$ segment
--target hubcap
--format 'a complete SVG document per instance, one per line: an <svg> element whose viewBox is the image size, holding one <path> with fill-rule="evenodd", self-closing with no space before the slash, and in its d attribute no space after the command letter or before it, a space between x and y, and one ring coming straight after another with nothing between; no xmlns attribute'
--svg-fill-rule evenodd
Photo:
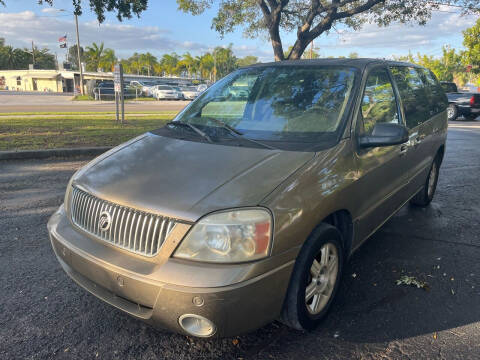
<svg viewBox="0 0 480 360"><path fill-rule="evenodd" d="M435 182L437 174L437 167L435 163L432 166L431 171L429 176L428 187L428 194L429 198L432 197L435 185Z"/></svg>
<svg viewBox="0 0 480 360"><path fill-rule="evenodd" d="M320 252L314 260L310 269L310 276L309 276L305 293L305 300L308 311L313 315L315 315L321 312L327 304L332 295L337 278L338 272L338 253L336 247L331 243L327 243L322 246Z"/></svg>

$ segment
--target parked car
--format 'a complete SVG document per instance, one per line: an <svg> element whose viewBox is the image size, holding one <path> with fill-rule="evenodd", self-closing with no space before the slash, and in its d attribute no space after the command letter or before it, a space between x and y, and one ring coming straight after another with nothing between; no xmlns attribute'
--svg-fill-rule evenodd
<svg viewBox="0 0 480 360"><path fill-rule="evenodd" d="M146 96L147 97L152 96L152 89L156 84L153 82L142 81L138 81L134 80L135 81L130 81L130 86L134 88L134 89L138 89L142 90L140 95Z"/></svg>
<svg viewBox="0 0 480 360"><path fill-rule="evenodd" d="M458 117L463 116L467 119L474 119L480 115L480 93L459 92L455 83L451 82L441 82L442 86L446 92L449 104L447 112L448 116L448 120L452 121L457 119Z"/></svg>
<svg viewBox="0 0 480 360"><path fill-rule="evenodd" d="M251 331L279 318L295 329L312 329L326 315L337 292L345 263L357 248L408 201L417 206L427 206L433 199L444 154L447 131L447 99L441 85L429 70L412 64L370 59L324 59L278 62L241 68L217 82L162 128L146 133L115 148L97 158L76 173L69 182L64 203L49 220L48 227L52 246L63 269L81 286L101 299L137 318L178 333L200 337L231 336ZM236 98L224 93L236 83L241 83L250 78L247 98Z"/></svg>
<svg viewBox="0 0 480 360"><path fill-rule="evenodd" d="M197 90L198 92L202 92L208 89L208 86L205 84L201 84L197 86Z"/></svg>
<svg viewBox="0 0 480 360"><path fill-rule="evenodd" d="M184 99L189 100L194 100L200 93L197 89L197 87L195 86L190 86L186 87L181 87L180 90L182 92L183 96Z"/></svg>
<svg viewBox="0 0 480 360"><path fill-rule="evenodd" d="M180 100L184 97L183 96L181 92L176 90L171 86L167 85L157 85L153 87L152 92L153 96L159 100Z"/></svg>
<svg viewBox="0 0 480 360"><path fill-rule="evenodd" d="M104 80L97 83L96 87L94 87L93 92L95 99L100 100L111 100L115 98L114 82L110 80ZM124 85L124 96L127 98L135 96L135 89L129 85Z"/></svg>

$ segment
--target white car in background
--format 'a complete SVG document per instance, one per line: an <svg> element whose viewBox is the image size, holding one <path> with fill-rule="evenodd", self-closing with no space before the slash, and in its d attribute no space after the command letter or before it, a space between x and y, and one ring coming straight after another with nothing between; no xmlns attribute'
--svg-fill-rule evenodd
<svg viewBox="0 0 480 360"><path fill-rule="evenodd" d="M135 81L130 81L130 86L134 88L140 89L142 94L138 94L141 95L148 96L152 96L152 88L153 88L155 84L151 82L147 82L139 81L133 80Z"/></svg>
<svg viewBox="0 0 480 360"><path fill-rule="evenodd" d="M205 84L201 84L197 86L197 91L200 93L206 90L209 87Z"/></svg>
<svg viewBox="0 0 480 360"><path fill-rule="evenodd" d="M152 92L154 97L158 100L181 100L184 98L183 97L182 93L176 90L171 86L167 85L157 85L153 87Z"/></svg>
<svg viewBox="0 0 480 360"><path fill-rule="evenodd" d="M196 86L187 86L185 87L181 87L180 89L182 93L185 100L194 100L200 93L200 92Z"/></svg>

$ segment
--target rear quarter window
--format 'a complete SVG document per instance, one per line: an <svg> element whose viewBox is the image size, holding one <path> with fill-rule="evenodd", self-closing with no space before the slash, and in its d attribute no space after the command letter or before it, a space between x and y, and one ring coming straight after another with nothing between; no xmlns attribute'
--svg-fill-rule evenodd
<svg viewBox="0 0 480 360"><path fill-rule="evenodd" d="M406 124L409 129L412 129L430 118L430 102L430 96L422 79L423 75L420 69L408 66L391 66L390 69L397 85L404 108Z"/></svg>
<svg viewBox="0 0 480 360"><path fill-rule="evenodd" d="M446 96L445 92L442 86L436 77L433 72L427 69L420 69L423 73L424 77L423 77L429 98L430 98L430 106L432 115L435 115L441 112L445 111L448 106L448 100Z"/></svg>

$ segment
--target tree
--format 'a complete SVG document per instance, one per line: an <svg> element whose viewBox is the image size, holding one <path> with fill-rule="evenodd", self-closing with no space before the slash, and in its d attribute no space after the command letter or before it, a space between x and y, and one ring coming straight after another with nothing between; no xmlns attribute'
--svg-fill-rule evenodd
<svg viewBox="0 0 480 360"><path fill-rule="evenodd" d="M102 42L99 47L94 41L91 46L87 46L85 55L86 67L87 71L97 71L100 67L100 62L103 55L104 49L104 43Z"/></svg>
<svg viewBox="0 0 480 360"><path fill-rule="evenodd" d="M147 52L146 54L141 54L139 57L139 64L142 68L141 70L142 72L144 68L145 69L147 70L147 74L149 77L154 70L154 65L158 63L157 58L153 55L151 53Z"/></svg>
<svg viewBox="0 0 480 360"><path fill-rule="evenodd" d="M73 69L78 70L79 68L78 62L77 45L75 44L68 49L68 60L72 65ZM85 62L85 52L83 48L84 47L80 47L80 58L82 63Z"/></svg>
<svg viewBox="0 0 480 360"><path fill-rule="evenodd" d="M213 20L212 27L219 32L222 36L238 27L243 27L245 35L255 38L260 33L267 33L271 41L274 54L276 60L291 59L299 59L309 44L317 37L328 32L338 24L357 29L367 22L373 22L384 27L395 21L404 22L415 21L423 25L430 19L432 11L445 4L461 7L463 12L480 12L480 0L438 0L434 1L414 0L217 0L176 0L180 10L195 15L199 15L213 6L218 9L217 15ZM148 0L89 0L90 9L95 12L100 23L104 21L106 12L115 11L119 20L130 18L134 15L138 16L147 9ZM291 50L285 58L281 36L281 31L297 31L297 39ZM82 0L72 0L75 14L82 15ZM53 5L56 0L37 0L39 4L46 4ZM0 4L5 5L7 0L0 0Z"/></svg>
<svg viewBox="0 0 480 360"><path fill-rule="evenodd" d="M258 63L258 57L254 56L246 56L246 57L238 59L237 62L237 66L242 67L252 65Z"/></svg>
<svg viewBox="0 0 480 360"><path fill-rule="evenodd" d="M103 71L108 72L113 72L115 64L117 61L114 50L112 49L106 48L108 49L105 49L99 63L99 66Z"/></svg>
<svg viewBox="0 0 480 360"><path fill-rule="evenodd" d="M329 31L338 24L357 29L361 27L365 22L374 22L384 27L394 21L404 22L415 21L423 25L430 18L432 10L439 7L441 1L434 2L419 0L311 0L307 1L297 0L220 0L218 4L218 11L216 16L213 20L212 27L222 35L233 31L238 27L243 27L246 36L255 37L260 33L267 33L271 41L275 60L294 59L299 59L307 47L315 38ZM212 7L216 2L212 0L177 0L180 10L195 15L201 14L207 9ZM281 31L289 32L296 31L297 39L289 52L285 55L281 37ZM478 4L479 0L458 0L456 1L444 1L444 3L460 4L468 10Z"/></svg>
<svg viewBox="0 0 480 360"><path fill-rule="evenodd" d="M478 19L475 25L468 29L463 32L464 38L463 44L466 48L464 62L465 60L465 65L469 65L472 66L471 70L473 73L480 74L480 19Z"/></svg>

